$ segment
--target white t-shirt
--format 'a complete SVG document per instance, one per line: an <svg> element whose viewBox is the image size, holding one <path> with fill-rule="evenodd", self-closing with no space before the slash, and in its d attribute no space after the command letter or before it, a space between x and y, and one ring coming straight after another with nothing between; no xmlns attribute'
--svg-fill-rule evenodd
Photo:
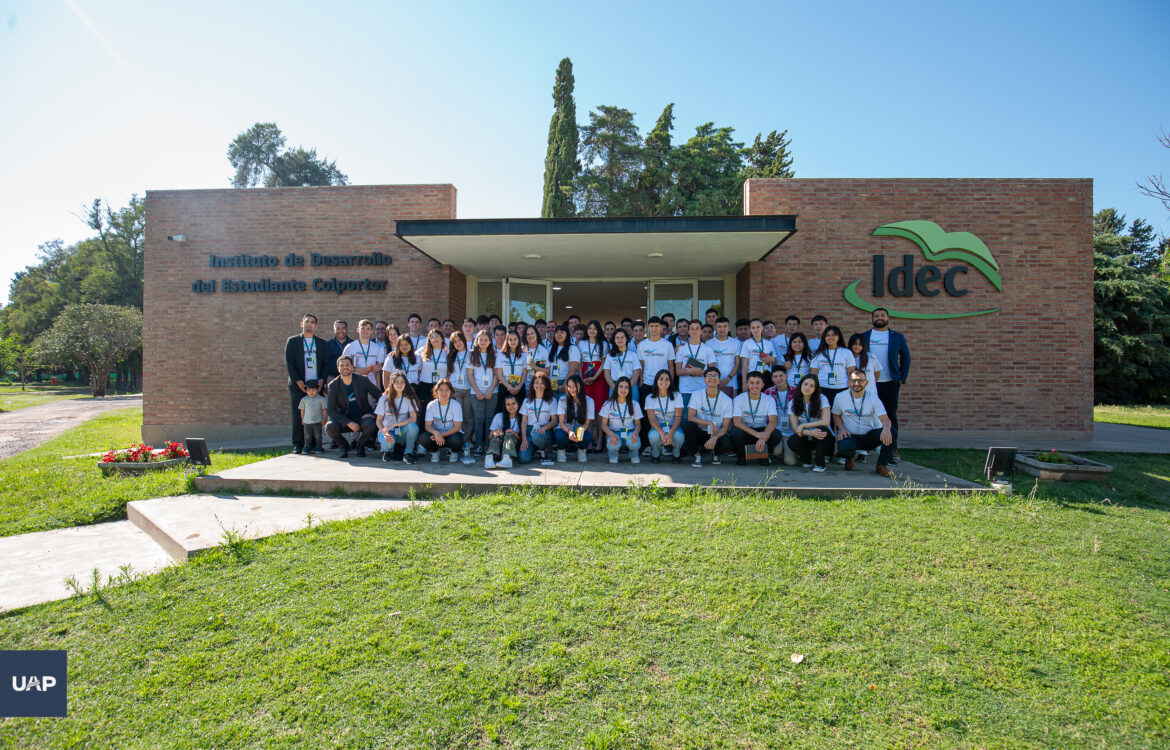
<svg viewBox="0 0 1170 750"><path fill-rule="evenodd" d="M420 366L420 381L423 383L435 384L438 380L446 377L446 351L434 352L431 359L423 359Z"/></svg>
<svg viewBox="0 0 1170 750"><path fill-rule="evenodd" d="M764 395L761 391L760 396L755 402L751 401L749 393L745 392L736 396L732 406L734 416L738 416L745 425L755 430L763 429L767 425L769 416L778 416L775 401L771 396Z"/></svg>
<svg viewBox="0 0 1170 750"><path fill-rule="evenodd" d="M521 434L521 419L522 415L518 411L515 418L508 418L507 426L505 428L505 414L501 412L494 415L493 419L489 427L489 432L499 430L507 431L509 430L514 431L517 435Z"/></svg>
<svg viewBox="0 0 1170 750"><path fill-rule="evenodd" d="M787 388L783 387L778 390L774 387L768 389L764 393L765 396L771 398L776 405L776 412L778 416L778 428L783 436L794 434L787 416L788 408L790 401Z"/></svg>
<svg viewBox="0 0 1170 750"><path fill-rule="evenodd" d="M527 417L529 426L535 429L543 426L554 420L557 413L557 402L553 400L545 401L526 399L521 407L521 414Z"/></svg>
<svg viewBox="0 0 1170 750"><path fill-rule="evenodd" d="M820 397L820 407L811 410L806 409L804 414L800 415L797 419L799 424L805 424L819 420L823 409L829 407L829 404L823 393ZM787 415L794 415L793 408L797 398L803 400L803 394L797 393L790 402L787 411ZM810 417L809 411L813 412Z"/></svg>
<svg viewBox="0 0 1170 750"><path fill-rule="evenodd" d="M632 384L637 385L633 380L633 375L641 366L641 360L635 350L627 348L626 352L619 356L608 355L605 360L604 369L608 371L615 384L620 377L624 376L631 379Z"/></svg>
<svg viewBox="0 0 1170 750"><path fill-rule="evenodd" d="M408 382L415 384L419 383L421 367L421 358L416 352L414 364L411 364L408 358L403 358L401 368L394 364L394 355L387 356L382 368L384 372L392 373L399 372L405 372Z"/></svg>
<svg viewBox="0 0 1170 750"><path fill-rule="evenodd" d="M313 337L306 338L302 336L303 340L305 371L305 377L304 382L307 383L318 380L318 365L321 353L317 351L317 345Z"/></svg>
<svg viewBox="0 0 1170 750"><path fill-rule="evenodd" d="M783 359L788 347L788 338L787 334L779 334L771 340L777 359Z"/></svg>
<svg viewBox="0 0 1170 750"><path fill-rule="evenodd" d="M584 398L586 406L586 417L590 420L594 419L596 415L594 402L591 397L585 396ZM567 415L567 405L569 400L567 396L563 396L557 400L557 416Z"/></svg>
<svg viewBox="0 0 1170 750"><path fill-rule="evenodd" d="M377 384L377 371L385 360L385 346L372 340L363 346L359 340L351 340L343 349L342 355L351 357L355 368L362 368L373 365L374 369L366 376L371 383Z"/></svg>
<svg viewBox="0 0 1170 750"><path fill-rule="evenodd" d="M705 391L692 395L688 408L694 410L699 417L714 424L717 431L722 425L724 419L730 419L733 413L733 403L730 397L721 391L714 400L710 399ZM706 425L698 425L702 429L711 432Z"/></svg>
<svg viewBox="0 0 1170 750"><path fill-rule="evenodd" d="M480 365L472 364L469 356L467 371L470 383L473 378L475 387L482 393L488 393L489 389L494 393L493 382L495 375L495 367L487 365L487 356L480 352Z"/></svg>
<svg viewBox="0 0 1170 750"><path fill-rule="evenodd" d="M676 347L675 360L678 367L685 367L688 358L693 357L702 362L704 371L708 366L716 363L715 353L704 343L696 345L691 344L687 341L680 344ZM679 390L683 393L693 393L705 389L705 384L703 376L684 375L679 378Z"/></svg>
<svg viewBox="0 0 1170 750"><path fill-rule="evenodd" d="M839 389L848 388L848 368L854 367L854 357L848 349L840 347L833 350L826 350L817 356L812 363L812 368L818 369L817 377L822 388Z"/></svg>
<svg viewBox="0 0 1170 750"><path fill-rule="evenodd" d="M407 338L411 339L416 356L420 356L422 351L426 344L427 335L425 332L417 336L411 336L407 333Z"/></svg>
<svg viewBox="0 0 1170 750"><path fill-rule="evenodd" d="M797 387L800 381L804 376L808 375L811 369L812 363L808 357L802 356L797 356L792 365L788 368L787 375L787 382L789 387L793 388Z"/></svg>
<svg viewBox="0 0 1170 750"><path fill-rule="evenodd" d="M705 343L715 356L715 363L720 371L721 378L727 378L734 368L743 343L730 335L726 340L721 341L716 337Z"/></svg>
<svg viewBox="0 0 1170 750"><path fill-rule="evenodd" d="M596 375L599 371L588 372L588 363L595 362L601 363L598 367L599 369L603 367L609 347L606 342L592 343L583 340L577 343L581 365L581 373L583 377Z"/></svg>
<svg viewBox="0 0 1170 750"><path fill-rule="evenodd" d="M762 339L759 343L750 338L742 343L739 356L744 359L747 373L754 372L767 373L771 371L771 366L763 362L763 356L769 356L776 357L776 352L770 340ZM765 381L769 382L770 378Z"/></svg>
<svg viewBox="0 0 1170 750"><path fill-rule="evenodd" d="M865 373L867 380L866 392L871 393L876 399L877 395L876 383L878 379L874 373L878 371L876 359L871 353L867 359L866 366L863 371ZM854 354L854 367L861 370L858 356Z"/></svg>
<svg viewBox="0 0 1170 750"><path fill-rule="evenodd" d="M381 415L384 417L383 424L388 425L408 419L411 411L414 408L412 402L404 396L400 398L390 399L383 395L380 398L375 410L375 415Z"/></svg>
<svg viewBox="0 0 1170 750"><path fill-rule="evenodd" d="M879 382L891 382L889 359L889 344L890 336L889 331L878 331L871 328L869 343L869 356L880 376Z"/></svg>
<svg viewBox="0 0 1170 750"><path fill-rule="evenodd" d="M637 428L638 422L644 415L640 406L635 401L628 401L622 405L611 400L607 400L603 405L599 413L600 417L609 419L609 427L611 431L619 432L625 430L633 430Z"/></svg>
<svg viewBox="0 0 1170 750"><path fill-rule="evenodd" d="M646 339L639 343L637 349L639 358L642 363L642 382L646 385L652 385L656 374L663 369L668 369L668 363L675 360L674 346L667 340L661 338L655 342Z"/></svg>
<svg viewBox="0 0 1170 750"><path fill-rule="evenodd" d="M663 398L655 394L645 397L645 409L648 417L657 420L660 424L664 423L667 428L675 419L676 410L685 408L681 395L677 394L667 398ZM650 417L651 412L655 415Z"/></svg>
<svg viewBox="0 0 1170 750"><path fill-rule="evenodd" d="M543 368L548 366L548 355L549 351L548 347L543 344L539 344L535 350L524 348L524 360L526 365L530 362L537 368ZM532 369L528 369L525 378L525 383L530 385L535 371Z"/></svg>
<svg viewBox="0 0 1170 750"><path fill-rule="evenodd" d="M569 376L570 366L573 362L580 363L581 359L580 350L574 345L570 344L568 347L568 360L560 359L561 353L560 349L555 359L551 358L551 348L549 361L550 373L550 377L554 382L554 388L560 387Z"/></svg>
<svg viewBox="0 0 1170 750"><path fill-rule="evenodd" d="M444 433L453 427L455 422L463 422L463 415L461 406L454 398L450 399L445 407L441 405L437 398L428 403L425 413L425 421L431 422L434 429L440 433Z"/></svg>
<svg viewBox="0 0 1170 750"><path fill-rule="evenodd" d="M496 358L496 370L501 383L513 386L520 385L524 380L526 361L524 354L504 354L497 351Z"/></svg>
<svg viewBox="0 0 1170 750"><path fill-rule="evenodd" d="M864 392L861 398L854 398L851 389L837 395L833 403L832 414L841 415L843 425L848 432L859 435L883 427L879 417L887 413L882 403L875 393Z"/></svg>
<svg viewBox="0 0 1170 750"><path fill-rule="evenodd" d="M450 360L446 363L450 366L453 362L449 378L453 387L458 390L466 390L470 389L466 370L469 364L470 355L468 351L458 352L454 350L450 350L445 354ZM447 368L442 369L442 377L446 377Z"/></svg>
<svg viewBox="0 0 1170 750"><path fill-rule="evenodd" d="M822 342L822 339L818 337L813 337L815 338L808 339L808 345L807 350L810 352L815 352L819 349Z"/></svg>

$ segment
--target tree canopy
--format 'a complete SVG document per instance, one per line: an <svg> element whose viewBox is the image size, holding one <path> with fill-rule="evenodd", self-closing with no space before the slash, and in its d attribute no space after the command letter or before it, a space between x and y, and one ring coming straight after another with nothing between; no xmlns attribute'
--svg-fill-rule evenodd
<svg viewBox="0 0 1170 750"><path fill-rule="evenodd" d="M142 347L142 310L133 307L96 304L70 304L65 307L49 329L37 337L33 344L34 354L38 361L48 366L68 366L78 363L90 372L93 397L105 396L110 373L116 364L128 358Z"/></svg>
<svg viewBox="0 0 1170 750"><path fill-rule="evenodd" d="M545 165L543 201L541 214L544 218L567 217L574 213L571 198L573 181L580 169L577 153L579 144L579 137L573 93L574 83L571 60L565 57L559 64L553 90L554 112L550 123Z"/></svg>
<svg viewBox="0 0 1170 750"><path fill-rule="evenodd" d="M236 170L231 182L233 187L241 188L257 186L274 187L349 185L348 177L336 168L336 162L318 156L316 150L301 147L285 150L286 139L274 122L256 124L236 137L229 146L227 156L229 162Z"/></svg>

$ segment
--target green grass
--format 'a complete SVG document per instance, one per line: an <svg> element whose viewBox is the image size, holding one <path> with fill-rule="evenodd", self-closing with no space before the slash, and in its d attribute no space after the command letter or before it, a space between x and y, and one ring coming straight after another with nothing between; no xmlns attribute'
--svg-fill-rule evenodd
<svg viewBox="0 0 1170 750"><path fill-rule="evenodd" d="M128 446L141 440L142 408L113 410L92 419L31 450L0 460L0 536L87 524L125 517L126 502L147 498L176 495L194 491L191 480L194 475L181 467L135 477L103 477L97 467L98 457L65 458ZM280 450L251 453L212 453L212 469L218 471L284 453Z"/></svg>
<svg viewBox="0 0 1170 750"><path fill-rule="evenodd" d="M447 499L431 507L324 526L217 550L186 565L89 597L38 606L0 618L3 649L68 649L70 714L65 720L11 719L0 725L0 745L67 747L628 747L1150 747L1170 744L1170 492L1170 456L1143 457L1143 475L1119 474L1121 488L1109 502L1086 493L1049 502L1038 496L923 497L822 501L691 491L671 497L652 488L594 497L557 489ZM970 465L969 455L939 458ZM1137 499L1159 485L1158 497Z"/></svg>
<svg viewBox="0 0 1170 750"><path fill-rule="evenodd" d="M23 392L18 384L14 386L0 386L0 413L28 407L40 405L57 401L91 397L92 391L89 386L80 387L66 386L43 386L29 385Z"/></svg>
<svg viewBox="0 0 1170 750"><path fill-rule="evenodd" d="M1165 429L1170 429L1170 406L1136 406L1098 405L1094 408L1094 421L1101 422L1133 425Z"/></svg>

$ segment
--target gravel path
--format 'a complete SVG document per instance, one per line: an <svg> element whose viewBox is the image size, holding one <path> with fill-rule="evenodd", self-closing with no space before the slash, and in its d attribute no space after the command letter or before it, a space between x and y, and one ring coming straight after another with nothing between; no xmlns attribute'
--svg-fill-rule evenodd
<svg viewBox="0 0 1170 750"><path fill-rule="evenodd" d="M87 398L67 400L0 413L0 458L5 458L35 447L90 418L108 410L142 406L141 394L100 398Z"/></svg>

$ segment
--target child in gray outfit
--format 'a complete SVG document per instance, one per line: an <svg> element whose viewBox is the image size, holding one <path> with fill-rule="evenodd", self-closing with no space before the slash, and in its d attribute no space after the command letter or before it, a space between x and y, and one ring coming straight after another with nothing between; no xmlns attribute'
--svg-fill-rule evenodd
<svg viewBox="0 0 1170 750"><path fill-rule="evenodd" d="M304 453L323 453L322 436L322 430L326 414L326 399L319 395L314 385L307 385L306 389L307 395L300 401L299 406L304 427L305 440Z"/></svg>

